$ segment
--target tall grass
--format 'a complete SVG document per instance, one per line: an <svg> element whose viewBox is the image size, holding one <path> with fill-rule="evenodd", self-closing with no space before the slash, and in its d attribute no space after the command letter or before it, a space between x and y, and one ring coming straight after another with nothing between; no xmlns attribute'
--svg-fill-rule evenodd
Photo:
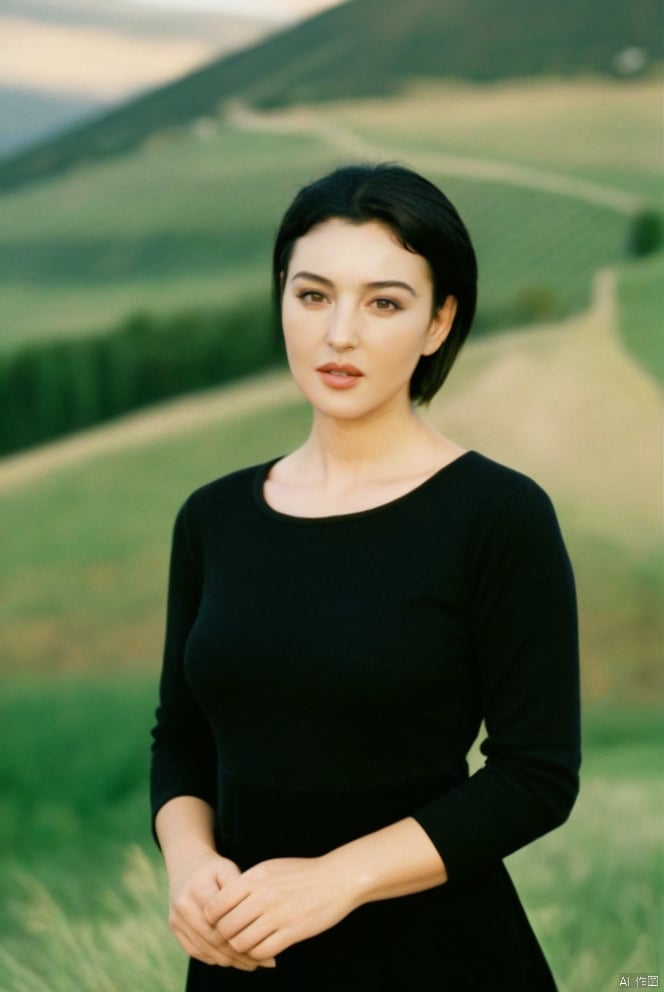
<svg viewBox="0 0 664 992"><path fill-rule="evenodd" d="M0 703L0 724L3 733L0 754L0 885L6 896L11 891L17 863L33 873L62 900L67 912L86 914L96 906L97 893L87 887L86 878L116 871L125 850L132 842L150 843L150 834L146 784L148 771L149 731L156 699L155 678L134 676L121 678L97 677L4 678ZM0 929L7 924L11 899L0 900Z"/></svg>
<svg viewBox="0 0 664 992"><path fill-rule="evenodd" d="M110 992L180 992L184 985L185 955L168 936L164 914L165 894L164 878L140 847L134 846L128 851L121 877L88 877L87 884L103 888L96 912L72 917L45 886L29 874L19 876L20 899L16 919L22 931L0 951L0 974L5 992Z"/></svg>

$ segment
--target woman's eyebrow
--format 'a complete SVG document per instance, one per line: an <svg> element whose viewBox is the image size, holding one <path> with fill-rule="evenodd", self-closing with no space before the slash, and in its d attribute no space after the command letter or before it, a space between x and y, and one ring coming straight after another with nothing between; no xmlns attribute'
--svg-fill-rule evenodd
<svg viewBox="0 0 664 992"><path fill-rule="evenodd" d="M329 287L333 287L333 283L329 278L306 271L299 271L292 276L292 281L301 278L307 279L319 282Z"/></svg>
<svg viewBox="0 0 664 992"><path fill-rule="evenodd" d="M417 296L415 289L407 283L400 280L389 280L372 281L365 284L365 288L374 289L397 288L401 288L409 292L414 296ZM326 277L307 271L299 271L292 276L292 281L301 278L316 281L331 288L334 286L334 282Z"/></svg>

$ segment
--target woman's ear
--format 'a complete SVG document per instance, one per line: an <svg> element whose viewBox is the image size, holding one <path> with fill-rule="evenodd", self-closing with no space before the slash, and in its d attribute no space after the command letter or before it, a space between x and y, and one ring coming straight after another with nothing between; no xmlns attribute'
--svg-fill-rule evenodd
<svg viewBox="0 0 664 992"><path fill-rule="evenodd" d="M426 341L422 351L422 355L432 355L439 349L446 339L450 332L457 312L457 298L449 294L433 316L427 335Z"/></svg>

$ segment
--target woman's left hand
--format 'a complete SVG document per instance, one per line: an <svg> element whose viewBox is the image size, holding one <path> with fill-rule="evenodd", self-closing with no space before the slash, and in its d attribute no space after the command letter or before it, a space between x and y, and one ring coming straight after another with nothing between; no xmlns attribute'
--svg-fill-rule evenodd
<svg viewBox="0 0 664 992"><path fill-rule="evenodd" d="M293 944L314 936L334 926L357 906L351 886L324 857L316 858L280 858L257 864L226 885L207 904L204 911L207 920L238 953L247 954L258 961L275 956Z"/></svg>

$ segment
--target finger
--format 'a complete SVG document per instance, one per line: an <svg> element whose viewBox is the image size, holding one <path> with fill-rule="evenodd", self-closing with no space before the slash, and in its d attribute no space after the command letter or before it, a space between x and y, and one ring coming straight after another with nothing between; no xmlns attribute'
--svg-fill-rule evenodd
<svg viewBox="0 0 664 992"><path fill-rule="evenodd" d="M249 954L254 948L258 946L269 937L276 932L275 926L270 924L264 917L255 921L237 934L227 942L237 952L243 954Z"/></svg>
<svg viewBox="0 0 664 992"><path fill-rule="evenodd" d="M231 967L241 970L251 972L255 971L262 964L247 956L241 955L225 943L222 948L210 951L198 941L188 940L183 935L179 938L181 945L190 956L207 964L226 968Z"/></svg>
<svg viewBox="0 0 664 992"><path fill-rule="evenodd" d="M206 964L213 965L217 963L215 955L205 950L203 946L194 938L184 930L174 931L174 935L186 953L191 957L201 961Z"/></svg>
<svg viewBox="0 0 664 992"><path fill-rule="evenodd" d="M169 926L174 933L181 929L187 934L189 939L200 945L208 945L211 954L222 944L224 937L214 928L209 926L203 916L200 908L195 907L184 913L182 909L173 911L169 920Z"/></svg>
<svg viewBox="0 0 664 992"><path fill-rule="evenodd" d="M249 967L251 971L256 967L256 963L248 956L235 951L221 936L218 932L203 923L203 928L191 926L188 922L179 919L172 928L181 944L190 955L204 961L209 964L217 964L223 967L234 966Z"/></svg>
<svg viewBox="0 0 664 992"><path fill-rule="evenodd" d="M297 938L293 935L284 930L275 930L264 939L257 944L247 953L250 958L258 962L262 962L266 960L276 960L277 956L293 944L297 942Z"/></svg>
<svg viewBox="0 0 664 992"><path fill-rule="evenodd" d="M246 961L243 959L226 957L226 963L221 965L223 967L231 967L236 970L247 972L253 972L257 970L259 966L257 961Z"/></svg>
<svg viewBox="0 0 664 992"><path fill-rule="evenodd" d="M205 905L203 909L205 918L210 925L215 926L219 921L223 917L238 906L247 898L250 893L244 889L237 885L231 885L217 892Z"/></svg>
<svg viewBox="0 0 664 992"><path fill-rule="evenodd" d="M203 928L210 928L204 916L202 899L199 903L199 899L195 893L188 892L179 895L176 899L171 900L169 919L169 923L174 923L176 925L180 922L191 929L197 931Z"/></svg>
<svg viewBox="0 0 664 992"><path fill-rule="evenodd" d="M245 900L239 906L222 916L215 927L215 931L220 934L223 939L230 942L236 936L258 921L263 915L260 908L253 906L249 900Z"/></svg>
<svg viewBox="0 0 664 992"><path fill-rule="evenodd" d="M227 942L223 942L217 953L218 957L223 959L234 967L253 970L258 966L258 962L248 955L238 951Z"/></svg>

